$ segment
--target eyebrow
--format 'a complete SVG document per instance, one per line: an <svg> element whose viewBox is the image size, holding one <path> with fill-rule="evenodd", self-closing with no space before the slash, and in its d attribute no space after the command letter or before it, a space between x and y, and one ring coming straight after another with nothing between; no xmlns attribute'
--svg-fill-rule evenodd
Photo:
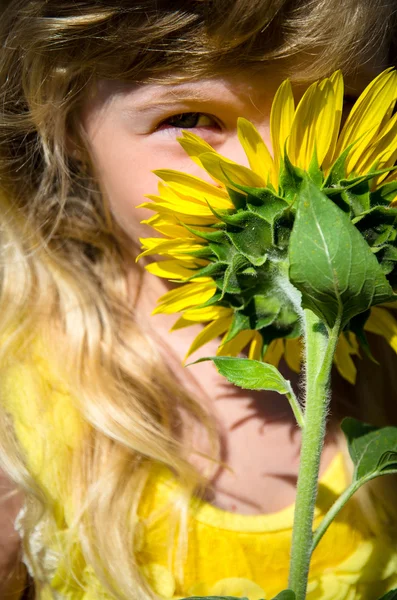
<svg viewBox="0 0 397 600"><path fill-rule="evenodd" d="M131 108L144 112L148 112L173 106L178 102L192 102L209 103L215 100L221 103L225 103L220 97L221 90L216 85L210 90L207 85L192 84L182 85L173 84L169 85L159 86L159 92L155 98L145 100L145 93L132 108L128 105L130 99L126 98L126 106L123 108L128 112Z"/></svg>

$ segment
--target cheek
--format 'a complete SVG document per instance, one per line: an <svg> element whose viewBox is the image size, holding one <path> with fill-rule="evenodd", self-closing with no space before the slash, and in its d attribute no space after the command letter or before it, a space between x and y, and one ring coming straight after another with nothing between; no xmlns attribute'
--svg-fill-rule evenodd
<svg viewBox="0 0 397 600"><path fill-rule="evenodd" d="M135 208L140 204L146 201L150 202L145 196L149 194L154 195L158 193L159 178L151 172L157 169L168 169L179 170L199 177L213 183L210 177L197 165L191 160L175 140L169 141L148 137L127 135L113 130L101 131L96 133L95 137L91 142L91 152L98 179L115 220L133 241L138 243L139 237L156 237L156 232L148 226L141 224L141 220L150 218L154 213L148 209Z"/></svg>
<svg viewBox="0 0 397 600"><path fill-rule="evenodd" d="M140 221L148 218L152 215L151 211L135 208L145 200L145 195L157 193L158 178L151 172L155 167L151 155L134 140L127 140L113 135L105 138L100 144L95 143L92 154L99 181L112 213L116 221L133 240L137 240L142 235L148 235L147 226L140 225Z"/></svg>

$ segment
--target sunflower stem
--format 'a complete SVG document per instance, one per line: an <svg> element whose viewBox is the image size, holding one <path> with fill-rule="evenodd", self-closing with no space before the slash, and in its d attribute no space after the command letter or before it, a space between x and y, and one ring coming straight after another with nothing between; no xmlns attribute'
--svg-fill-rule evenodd
<svg viewBox="0 0 397 600"><path fill-rule="evenodd" d="M305 426L302 431L302 440L292 540L289 586L296 594L296 600L305 600L313 540L313 519L317 493L320 459L325 433L325 426L330 396L330 374L340 330L340 316L337 320L333 328L327 330L323 322L310 310L304 310L304 320L306 392L305 401Z"/></svg>

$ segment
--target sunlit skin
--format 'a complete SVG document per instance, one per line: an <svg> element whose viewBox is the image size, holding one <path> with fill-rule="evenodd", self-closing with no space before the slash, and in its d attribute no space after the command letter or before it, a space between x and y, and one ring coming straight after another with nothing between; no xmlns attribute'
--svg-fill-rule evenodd
<svg viewBox="0 0 397 600"><path fill-rule="evenodd" d="M156 194L159 180L151 171L162 168L173 169L196 175L211 182L210 177L188 157L176 140L186 128L204 138L216 151L240 164L248 166L247 159L237 137L236 122L240 115L254 123L270 149L269 123L271 102L282 79L270 74L264 76L215 79L171 85L122 85L116 82L101 82L91 97L87 99L82 118L95 168L115 219L131 241L131 248L139 250L139 237L153 236L153 231L139 221L152 215L151 211L135 208L143 202L145 194ZM128 263L129 290L142 326L155 331L171 369L179 375L189 391L208 403L218 422L222 437L222 459L230 469L220 468L212 482L211 502L227 510L245 514L272 513L293 503L299 460L300 436L291 411L285 398L269 393L255 393L234 388L218 375L210 361L184 369L179 365L201 326L169 332L176 315L151 315L158 298L169 289L169 283L145 272L137 294L137 267L131 259ZM374 75L374 70L368 69L347 86L347 93L354 99ZM327 436L321 464L321 473L325 470L337 451L334 437L331 431ZM218 342L213 341L191 359L215 354ZM284 366L284 374L294 382L298 377ZM197 447L205 451L205 444L199 441ZM296 98L305 90L295 89Z"/></svg>

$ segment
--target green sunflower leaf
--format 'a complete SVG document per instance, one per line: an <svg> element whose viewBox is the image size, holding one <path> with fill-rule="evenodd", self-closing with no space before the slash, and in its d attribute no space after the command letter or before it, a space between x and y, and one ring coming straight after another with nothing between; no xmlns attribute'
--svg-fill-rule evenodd
<svg viewBox="0 0 397 600"><path fill-rule="evenodd" d="M290 238L289 253L290 269L289 273L291 282L302 294L302 307L311 310L331 328L340 314L342 328L356 315L367 310L372 306L393 298L393 292L375 256L359 231L351 222L348 216L323 193L305 176L298 192L298 204L295 222Z"/></svg>
<svg viewBox="0 0 397 600"><path fill-rule="evenodd" d="M368 319L370 315L370 309L357 315L351 319L348 325L347 329L351 331L355 334L360 346L368 357L376 364L380 364L374 357L371 351L370 347L364 328L365 324Z"/></svg>
<svg viewBox="0 0 397 600"><path fill-rule="evenodd" d="M370 195L370 201L371 207L377 205L389 205L394 199L397 195L397 181L393 181L383 185L374 191Z"/></svg>
<svg viewBox="0 0 397 600"><path fill-rule="evenodd" d="M241 331L250 329L250 317L242 312L240 311L236 311L233 316L232 323L226 336L223 343L230 341Z"/></svg>
<svg viewBox="0 0 397 600"><path fill-rule="evenodd" d="M364 212L360 215L353 219L353 223L358 225L360 230L367 229L373 227L377 225L390 224L394 224L397 219L397 207L388 207L380 205L377 205Z"/></svg>
<svg viewBox="0 0 397 600"><path fill-rule="evenodd" d="M390 591L385 595L378 599L379 600L397 600L397 588L394 588L396 589Z"/></svg>
<svg viewBox="0 0 397 600"><path fill-rule="evenodd" d="M346 172L346 161L352 147L350 144L336 160L332 166L326 179L324 183L324 188L331 188L337 186L341 180L345 178Z"/></svg>
<svg viewBox="0 0 397 600"><path fill-rule="evenodd" d="M296 195L301 187L302 181L303 171L294 166L290 161L286 151L285 151L283 160L281 161L279 185L280 191L280 195L290 203L294 202Z"/></svg>
<svg viewBox="0 0 397 600"><path fill-rule="evenodd" d="M319 167L317 154L316 143L315 146L308 170L308 173L313 182L319 187L323 186L324 178L323 172Z"/></svg>
<svg viewBox="0 0 397 600"><path fill-rule="evenodd" d="M343 420L341 426L347 440L349 452L355 467L354 472L354 481L371 478L382 475L394 473L397 471L397 427L391 427L391 426L380 428L364 423L350 417Z"/></svg>
<svg viewBox="0 0 397 600"><path fill-rule="evenodd" d="M282 394L288 394L293 393L290 382L285 380L277 368L269 364L245 358L223 357L211 357L220 374L227 378L228 381L244 389L273 391Z"/></svg>
<svg viewBox="0 0 397 600"><path fill-rule="evenodd" d="M360 215L364 211L369 210L370 206L370 198L369 185L367 181L362 181L364 182L360 182L354 186L347 189L342 192L342 197L345 201L350 207L353 215L356 216Z"/></svg>
<svg viewBox="0 0 397 600"><path fill-rule="evenodd" d="M283 213L290 205L287 201L275 193L275 191L268 187L266 188L254 188L238 184L234 184L239 189L245 192L246 208L266 220L269 224L273 225L275 219Z"/></svg>
<svg viewBox="0 0 397 600"><path fill-rule="evenodd" d="M237 294L242 293L243 288L239 280L239 275L242 270L246 269L249 264L246 258L240 254L236 253L227 267L225 271L223 280L222 285L222 298L226 293Z"/></svg>
<svg viewBox="0 0 397 600"><path fill-rule="evenodd" d="M271 226L263 218L251 213L246 212L233 215L235 218L234 224L230 223L231 227L227 228L226 234L238 252L248 259L253 265L258 266L263 265L267 259L267 252L272 246L273 237L272 236Z"/></svg>
<svg viewBox="0 0 397 600"><path fill-rule="evenodd" d="M295 594L292 590L288 589L286 590L284 590L271 600L295 600L296 598Z"/></svg>

